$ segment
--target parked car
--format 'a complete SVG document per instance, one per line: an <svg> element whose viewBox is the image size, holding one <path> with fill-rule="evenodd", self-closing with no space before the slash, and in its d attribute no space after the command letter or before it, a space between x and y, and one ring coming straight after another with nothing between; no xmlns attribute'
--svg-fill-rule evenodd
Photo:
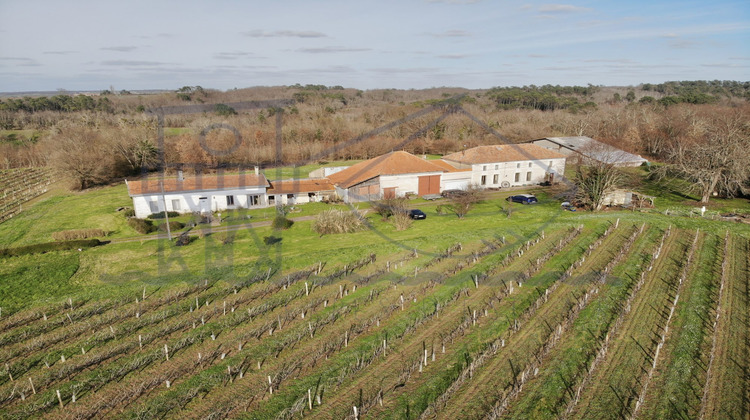
<svg viewBox="0 0 750 420"><path fill-rule="evenodd" d="M533 204L538 202L537 198L533 195L529 194L521 194L517 195L510 196L506 199L509 201L515 202L523 204Z"/></svg>
<svg viewBox="0 0 750 420"><path fill-rule="evenodd" d="M408 211L408 216L412 219L416 220L421 219L426 219L426 214L421 210L417 209L413 209Z"/></svg>

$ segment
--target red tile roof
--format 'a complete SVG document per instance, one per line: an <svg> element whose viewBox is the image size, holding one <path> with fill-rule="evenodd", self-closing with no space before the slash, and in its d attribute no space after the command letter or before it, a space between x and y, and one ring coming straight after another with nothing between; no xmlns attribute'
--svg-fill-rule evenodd
<svg viewBox="0 0 750 420"><path fill-rule="evenodd" d="M437 159L439 160L431 160L430 162L441 167L448 172L470 172L472 168L457 168L449 163L441 159Z"/></svg>
<svg viewBox="0 0 750 420"><path fill-rule="evenodd" d="M334 184L344 188L348 188L372 178L382 175L395 175L402 174L423 173L446 172L444 168L424 159L415 156L405 151L394 151L359 163L339 172L330 175L328 179Z"/></svg>
<svg viewBox="0 0 750 420"><path fill-rule="evenodd" d="M157 174L150 175L142 179L127 181L129 195L157 194L162 192L162 180L163 182L163 191L171 193L180 192L233 189L250 188L263 188L269 185L264 175L251 173L252 174L216 174L197 176L186 176L182 182L177 179L172 177L163 179Z"/></svg>
<svg viewBox="0 0 750 420"><path fill-rule="evenodd" d="M267 190L267 194L280 194L301 193L327 191L333 191L334 187L328 179L324 178L317 179L299 179L289 180L271 181L271 188Z"/></svg>
<svg viewBox="0 0 750 420"><path fill-rule="evenodd" d="M467 164L469 164L522 161L561 158L565 158L564 155L534 144L510 144L506 145L479 146L460 152L458 152L443 156L443 159Z"/></svg>

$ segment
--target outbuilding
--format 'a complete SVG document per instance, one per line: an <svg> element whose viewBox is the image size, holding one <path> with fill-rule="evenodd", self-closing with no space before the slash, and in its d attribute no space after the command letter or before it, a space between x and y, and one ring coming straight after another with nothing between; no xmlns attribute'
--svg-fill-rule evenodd
<svg viewBox="0 0 750 420"><path fill-rule="evenodd" d="M446 172L444 168L430 161L415 156L405 151L395 151L356 164L338 172L331 174L328 178L335 187L336 193L346 202L357 202L399 197L412 194L421 196L439 194L441 190L441 175Z"/></svg>

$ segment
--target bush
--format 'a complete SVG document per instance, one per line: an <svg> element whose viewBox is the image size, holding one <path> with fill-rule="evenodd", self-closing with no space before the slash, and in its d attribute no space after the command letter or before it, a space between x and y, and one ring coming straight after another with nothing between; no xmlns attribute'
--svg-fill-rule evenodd
<svg viewBox="0 0 750 420"><path fill-rule="evenodd" d="M273 245L277 243L282 241L282 238L277 237L273 236L265 236L263 239L264 243L267 245Z"/></svg>
<svg viewBox="0 0 750 420"><path fill-rule="evenodd" d="M283 229L281 230L289 229L294 223L295 222L289 219L284 216L279 215L273 220L272 227L275 229Z"/></svg>
<svg viewBox="0 0 750 420"><path fill-rule="evenodd" d="M166 212L166 216L164 211L157 213L153 213L148 216L147 215L148 219L163 219L167 216L170 217L175 217L179 216L179 213L177 212L172 211Z"/></svg>
<svg viewBox="0 0 750 420"><path fill-rule="evenodd" d="M178 221L170 221L169 224L169 228L171 232L174 232L183 229L185 226L185 224ZM162 232L166 232L167 228L167 223L161 223L163 224L159 224L157 229Z"/></svg>
<svg viewBox="0 0 750 420"><path fill-rule="evenodd" d="M142 234L147 234L156 231L157 228L154 226L152 221L143 219L132 218L128 219L128 223L133 229Z"/></svg>
<svg viewBox="0 0 750 420"><path fill-rule="evenodd" d="M365 226L362 220L362 216L358 212L354 212L331 209L320 213L315 220L312 226L314 231L321 235L339 233L348 233L362 230Z"/></svg>
<svg viewBox="0 0 750 420"><path fill-rule="evenodd" d="M379 201L373 203L373 207L376 212L382 217L383 221L385 221L395 214L404 213L408 210L408 200L404 198L392 198Z"/></svg>
<svg viewBox="0 0 750 420"><path fill-rule="evenodd" d="M101 229L81 229L77 230L69 230L56 232L52 233L52 238L56 241L65 241L85 239L93 238L98 237L103 237L107 235L105 231Z"/></svg>
<svg viewBox="0 0 750 420"><path fill-rule="evenodd" d="M127 218L135 217L135 213L134 209L130 208L123 211L123 215Z"/></svg>
<svg viewBox="0 0 750 420"><path fill-rule="evenodd" d="M97 239L87 239L83 240L76 240L60 242L52 242L30 245L22 247L14 248L0 249L0 257L8 257L35 254L39 254L54 251L59 251L89 248L103 244L104 243Z"/></svg>
<svg viewBox="0 0 750 420"><path fill-rule="evenodd" d="M402 231L407 229L412 226L413 221L406 212L400 212L393 215L392 220L393 224L397 231Z"/></svg>

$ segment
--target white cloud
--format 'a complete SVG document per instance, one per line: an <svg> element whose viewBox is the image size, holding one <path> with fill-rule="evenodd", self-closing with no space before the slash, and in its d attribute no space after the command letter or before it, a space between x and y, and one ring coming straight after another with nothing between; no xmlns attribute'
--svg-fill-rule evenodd
<svg viewBox="0 0 750 420"><path fill-rule="evenodd" d="M588 12L594 10L590 8L571 5L565 4L544 4L546 5L541 5L538 9L539 12L546 13L571 13Z"/></svg>
<svg viewBox="0 0 750 420"><path fill-rule="evenodd" d="M248 37L258 38L277 37L309 38L320 38L327 37L327 35L321 32L315 31L303 31L285 30L281 30L269 32L261 30L252 30L250 31L242 32L241 34Z"/></svg>
<svg viewBox="0 0 750 420"><path fill-rule="evenodd" d="M99 49L104 50L120 52L130 52L135 50L138 48L135 46L113 46L109 47L103 47Z"/></svg>
<svg viewBox="0 0 750 420"><path fill-rule="evenodd" d="M297 52L306 53L316 54L323 53L332 53L353 52L357 52L370 51L370 48L358 48L335 46L329 46L327 47L323 47L301 48L296 50Z"/></svg>

